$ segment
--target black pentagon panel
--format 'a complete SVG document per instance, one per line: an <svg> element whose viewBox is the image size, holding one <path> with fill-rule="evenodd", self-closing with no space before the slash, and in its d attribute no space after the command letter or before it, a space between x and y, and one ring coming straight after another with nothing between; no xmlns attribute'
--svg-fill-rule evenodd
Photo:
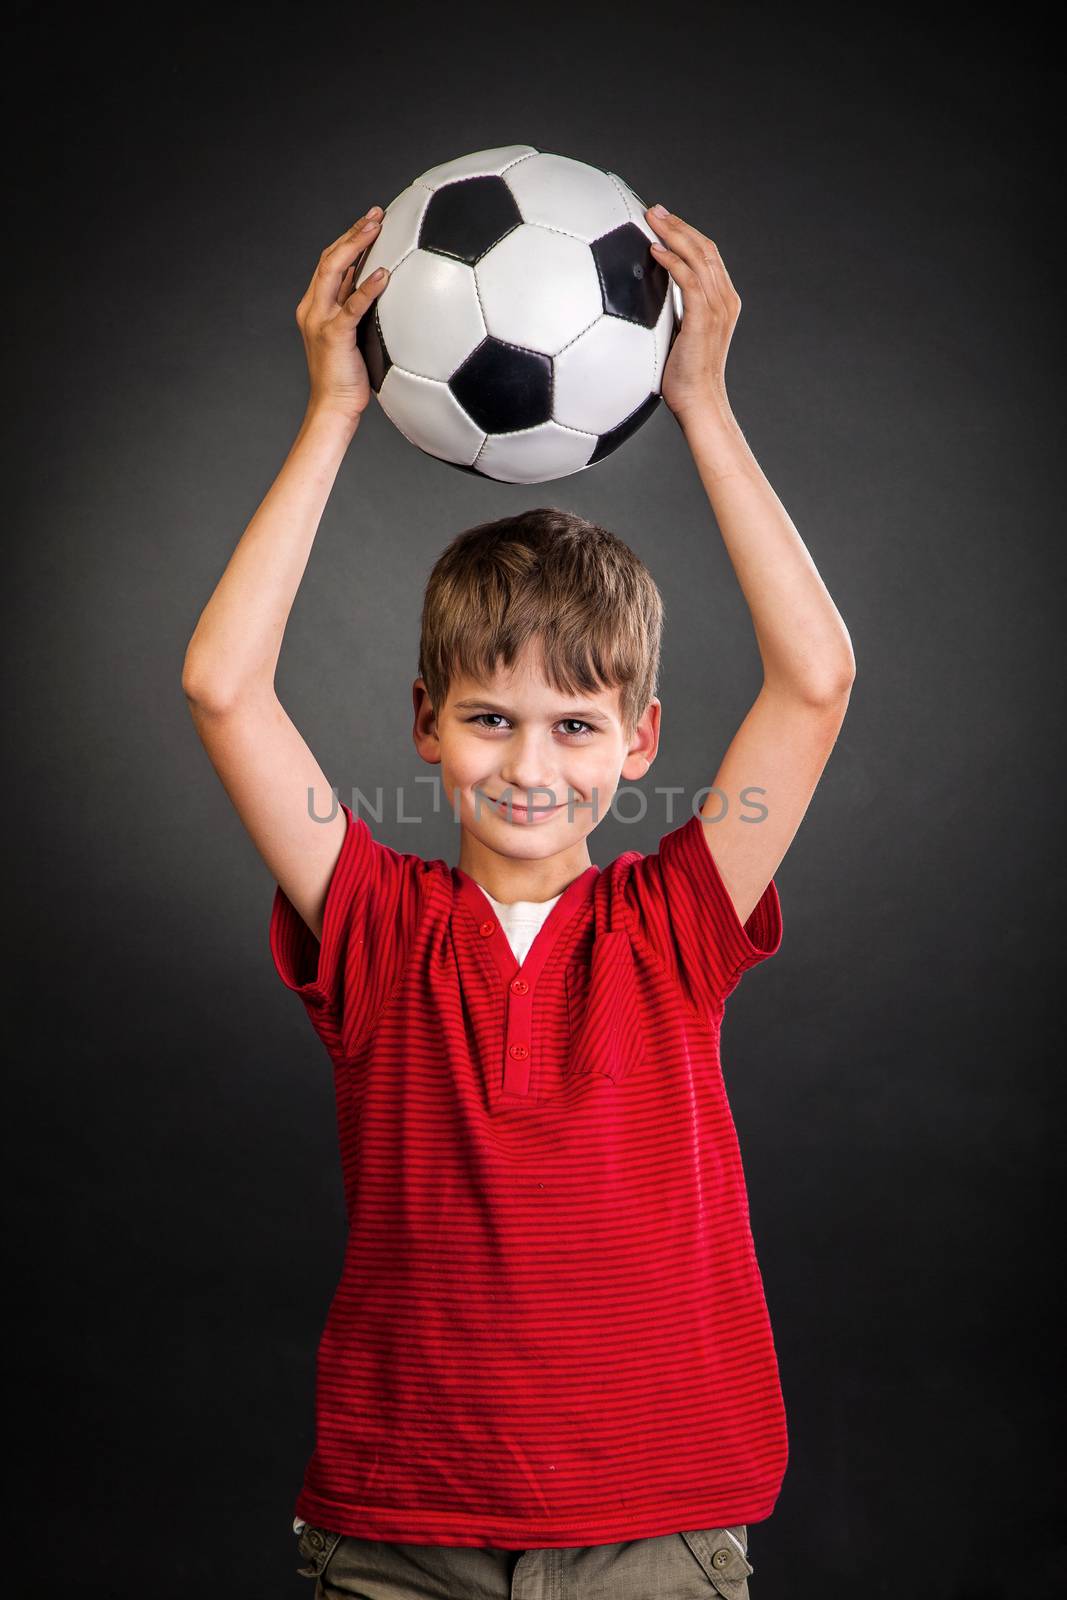
<svg viewBox="0 0 1067 1600"><path fill-rule="evenodd" d="M600 436L599 440L586 465L592 465L608 456L635 433L648 419L658 407L661 397L658 393L652 393L630 416L612 430Z"/></svg>
<svg viewBox="0 0 1067 1600"><path fill-rule="evenodd" d="M652 257L649 240L635 224L627 223L594 241L591 248L601 284L604 308L607 313L652 329L656 324L669 289L670 279L667 269Z"/></svg>
<svg viewBox="0 0 1067 1600"><path fill-rule="evenodd" d="M381 330L376 300L363 315L357 325L356 334L357 345L367 367L369 380L375 393L379 392L385 377L392 364Z"/></svg>
<svg viewBox="0 0 1067 1600"><path fill-rule="evenodd" d="M449 378L449 388L475 425L488 434L511 432L536 426L550 419L552 392L552 361L550 357L487 337Z"/></svg>
<svg viewBox="0 0 1067 1600"><path fill-rule="evenodd" d="M432 196L422 219L418 241L418 247L473 265L497 243L523 221L513 193L500 177L489 176L461 180L445 185Z"/></svg>

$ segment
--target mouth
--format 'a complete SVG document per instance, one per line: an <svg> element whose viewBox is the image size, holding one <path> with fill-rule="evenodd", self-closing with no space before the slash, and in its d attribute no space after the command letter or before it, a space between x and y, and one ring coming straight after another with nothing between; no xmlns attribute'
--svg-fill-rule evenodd
<svg viewBox="0 0 1067 1600"><path fill-rule="evenodd" d="M510 805L507 801L486 795L496 812L507 820L525 824L536 825L553 816L564 808L562 804L547 806L525 806L513 801Z"/></svg>

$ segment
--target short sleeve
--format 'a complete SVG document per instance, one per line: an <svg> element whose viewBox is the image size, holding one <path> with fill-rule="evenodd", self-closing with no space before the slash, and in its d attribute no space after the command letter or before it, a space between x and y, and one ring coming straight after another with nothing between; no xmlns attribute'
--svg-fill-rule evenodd
<svg viewBox="0 0 1067 1600"><path fill-rule="evenodd" d="M315 1030L335 1061L349 1057L368 1032L402 976L417 921L419 904L419 879L427 864L419 857L399 852L374 839L366 822L341 803L348 825L326 895L321 943L317 941L280 886L276 887L269 927L270 949L280 980L302 1000Z"/></svg>
<svg viewBox="0 0 1067 1600"><path fill-rule="evenodd" d="M716 866L704 833L707 826L699 815L691 815L684 824L663 836L657 853L636 858L625 878L624 897L636 931L681 986L689 1002L701 1011L719 1010L746 970L773 955L780 946L782 934L781 907L773 878L743 926Z"/></svg>

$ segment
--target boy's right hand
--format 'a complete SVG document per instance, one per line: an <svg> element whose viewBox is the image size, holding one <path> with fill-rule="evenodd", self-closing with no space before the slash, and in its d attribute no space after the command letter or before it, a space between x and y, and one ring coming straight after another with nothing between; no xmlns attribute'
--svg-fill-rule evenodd
<svg viewBox="0 0 1067 1600"><path fill-rule="evenodd" d="M295 312L304 343L310 378L309 410L333 410L356 422L370 401L372 392L365 362L355 340L359 320L388 282L388 272L365 281L357 290L352 288L362 256L377 238L381 223L381 207L374 207L323 252L309 286Z"/></svg>

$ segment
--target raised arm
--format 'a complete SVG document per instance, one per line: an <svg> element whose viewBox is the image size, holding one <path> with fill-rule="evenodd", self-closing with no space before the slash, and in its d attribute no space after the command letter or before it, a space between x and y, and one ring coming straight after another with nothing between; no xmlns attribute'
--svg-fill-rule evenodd
<svg viewBox="0 0 1067 1600"><path fill-rule="evenodd" d="M856 672L850 636L798 532L758 464L735 419L726 392L724 365L741 304L716 245L679 218L649 210L645 216L665 246L652 248L683 290L684 317L664 373L662 392L686 438L749 609L764 670L764 685L722 759L701 814L707 819L703 834L741 922L746 921L785 855L810 802L843 722ZM743 804L745 789L762 791Z"/></svg>
<svg viewBox="0 0 1067 1600"><path fill-rule="evenodd" d="M284 465L238 543L188 643L181 680L198 735L244 825L266 865L317 939L320 935L327 890L344 838L346 820L340 809L329 823L313 820L332 811L330 784L276 695L274 681L285 629L336 474L373 391L356 340L357 321L387 282L386 276L352 290L361 255L376 236L379 221L369 214L325 250L296 313L308 360L311 389L305 417Z"/></svg>

